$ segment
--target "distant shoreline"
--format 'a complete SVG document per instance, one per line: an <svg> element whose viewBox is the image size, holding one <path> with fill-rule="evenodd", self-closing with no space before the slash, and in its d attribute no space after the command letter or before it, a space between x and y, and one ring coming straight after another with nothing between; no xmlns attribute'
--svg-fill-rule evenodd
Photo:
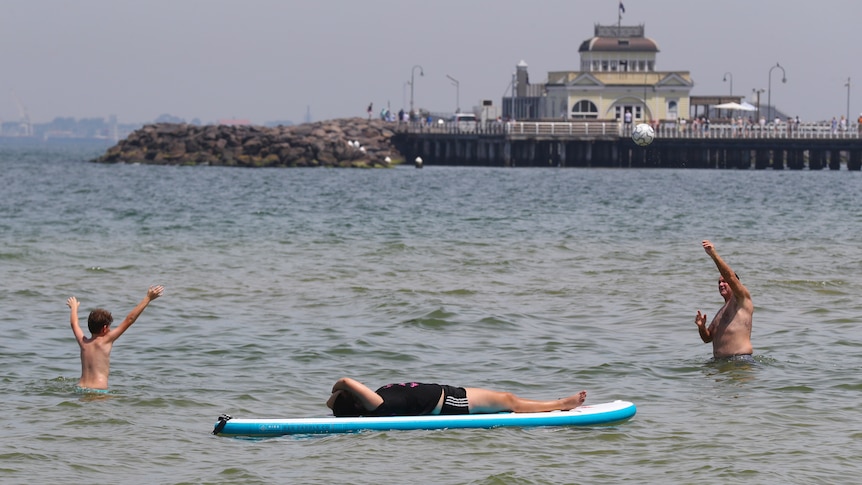
<svg viewBox="0 0 862 485"><path fill-rule="evenodd" d="M88 145L109 147L117 143L113 140L102 138L70 137L51 137L47 138L35 137L22 137L0 136L0 146L33 146L56 145Z"/></svg>

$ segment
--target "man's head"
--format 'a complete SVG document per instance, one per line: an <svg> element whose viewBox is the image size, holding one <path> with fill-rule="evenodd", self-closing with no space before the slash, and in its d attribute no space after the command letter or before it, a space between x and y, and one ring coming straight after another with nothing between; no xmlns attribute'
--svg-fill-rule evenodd
<svg viewBox="0 0 862 485"><path fill-rule="evenodd" d="M92 336L100 335L110 326L113 321L113 318L110 312L101 308L97 308L90 313L88 319L88 327Z"/></svg>
<svg viewBox="0 0 862 485"><path fill-rule="evenodd" d="M729 300L733 295L732 289L728 283L723 276L720 276L718 282L718 287L720 294L724 297L725 301ZM734 277L739 281L738 275L734 272Z"/></svg>
<svg viewBox="0 0 862 485"><path fill-rule="evenodd" d="M338 393L333 402L331 408L335 417L354 417L361 416L364 411L360 405L349 393L342 391L337 391Z"/></svg>

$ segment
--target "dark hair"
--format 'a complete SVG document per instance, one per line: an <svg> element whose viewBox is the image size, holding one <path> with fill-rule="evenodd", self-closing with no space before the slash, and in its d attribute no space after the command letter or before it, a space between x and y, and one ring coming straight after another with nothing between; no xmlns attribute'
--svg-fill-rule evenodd
<svg viewBox="0 0 862 485"><path fill-rule="evenodd" d="M110 325L113 321L113 318L110 312L101 308L97 308L90 313L88 319L88 327L92 335L100 334L103 328Z"/></svg>
<svg viewBox="0 0 862 485"><path fill-rule="evenodd" d="M363 415L365 411L353 397L343 390L335 399L332 407L333 415L337 417L355 417Z"/></svg>

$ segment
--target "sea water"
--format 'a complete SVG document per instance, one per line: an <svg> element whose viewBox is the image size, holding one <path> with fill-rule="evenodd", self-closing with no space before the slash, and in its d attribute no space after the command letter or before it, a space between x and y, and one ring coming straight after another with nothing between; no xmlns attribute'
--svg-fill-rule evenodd
<svg viewBox="0 0 862 485"><path fill-rule="evenodd" d="M448 484L671 483L856 483L862 471L862 378L862 248L862 173L845 171L757 171L402 167L385 170L321 169L258 169L92 164L107 145L0 145L0 364L4 414L0 443L0 483L443 483ZM558 398L586 388L588 404L623 399L639 406L634 420L613 427L400 431L251 440L217 437L209 434L221 413L243 418L322 416L333 381L349 375L372 386L412 380L505 390L535 399ZM757 366L712 363L710 345L701 343L693 320L698 309L712 317L721 304L715 266L700 245L709 238L752 293L755 305L753 336ZM155 283L167 289L114 346L108 397L75 394L80 363L65 301L72 294L79 299L82 325L91 309L105 306L119 322Z"/></svg>

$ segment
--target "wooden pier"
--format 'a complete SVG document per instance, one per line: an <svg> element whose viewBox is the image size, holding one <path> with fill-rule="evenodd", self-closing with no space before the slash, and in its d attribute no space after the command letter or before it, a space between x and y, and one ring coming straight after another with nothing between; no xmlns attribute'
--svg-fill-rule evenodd
<svg viewBox="0 0 862 485"><path fill-rule="evenodd" d="M793 124L745 126L714 124L709 127L661 124L656 127L656 140L646 148L635 145L628 136L630 127L614 122L489 122L470 125L407 123L396 124L393 140L408 162L420 157L424 165L558 167L669 168L811 170L829 169L859 171L862 167L862 138L855 123L845 130L833 130L829 124Z"/></svg>

